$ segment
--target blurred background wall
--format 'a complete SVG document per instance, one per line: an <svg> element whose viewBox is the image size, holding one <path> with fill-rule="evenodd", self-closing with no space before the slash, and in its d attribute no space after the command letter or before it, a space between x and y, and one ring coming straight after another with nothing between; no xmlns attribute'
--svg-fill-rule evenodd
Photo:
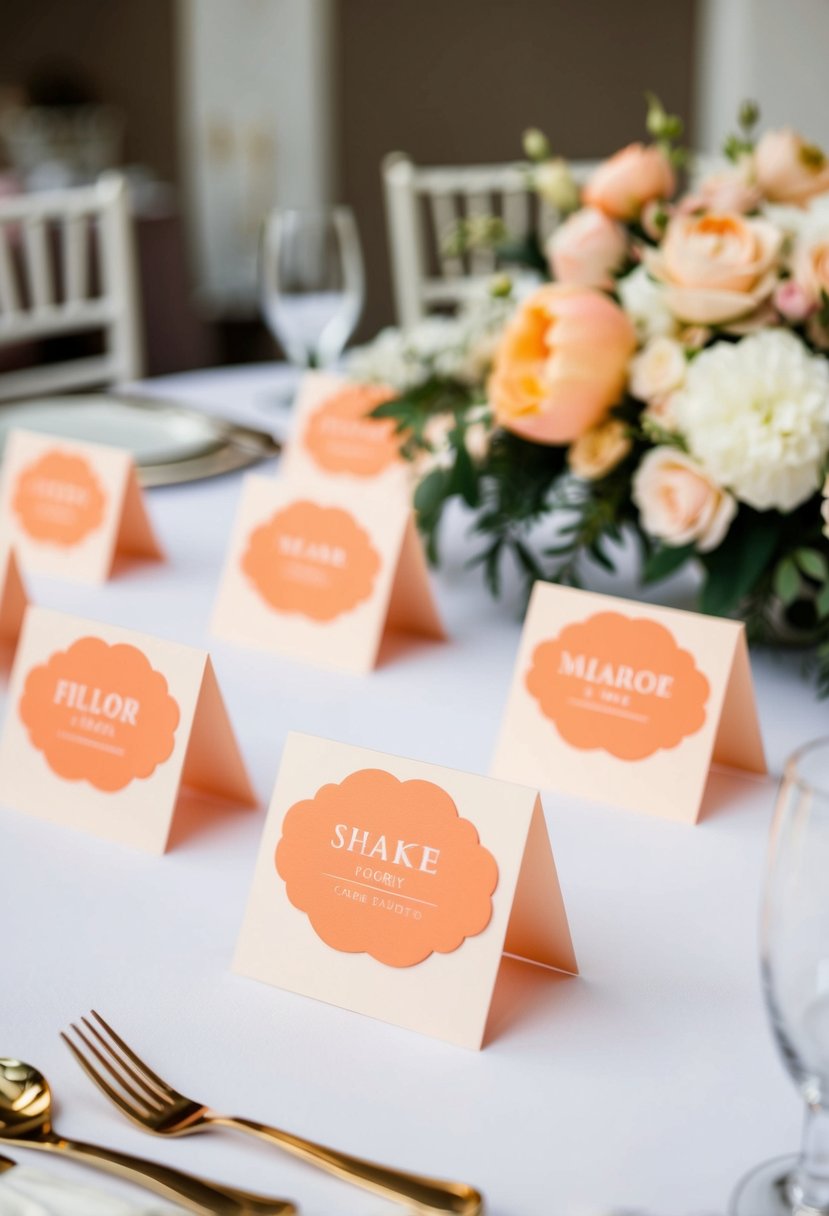
<svg viewBox="0 0 829 1216"><path fill-rule="evenodd" d="M0 7L0 123L23 105L48 105L73 98L106 104L119 118L118 164L131 173L143 247L142 271L156 331L150 371L162 371L206 361L273 357L274 347L257 318L256 247L261 216L271 205L342 199L355 207L367 261L368 301L360 332L365 337L393 319L379 171L384 154L400 148L422 163L467 163L518 158L522 131L529 123L546 129L557 153L593 159L643 135L644 91L650 88L686 120L690 143L703 150L716 150L743 96L757 98L769 123L789 122L829 146L829 86L824 61L829 38L829 0L412 0L2 0ZM163 341L173 309L178 320L176 347Z"/></svg>

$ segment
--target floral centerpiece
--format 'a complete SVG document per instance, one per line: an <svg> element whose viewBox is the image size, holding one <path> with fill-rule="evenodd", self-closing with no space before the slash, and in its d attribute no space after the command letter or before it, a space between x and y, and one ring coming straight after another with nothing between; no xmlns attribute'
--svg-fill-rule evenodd
<svg viewBox="0 0 829 1216"><path fill-rule="evenodd" d="M376 412L394 419L419 476L415 503L434 558L438 525L447 502L459 497L475 512L478 552L492 590L498 591L502 558L510 552L527 576L578 585L587 557L613 570L615 543L631 531L642 549L642 580L651 584L694 562L703 571L698 606L707 613L743 616L754 640L777 640L790 633L814 643L820 690L829 695L829 210L820 213L820 195L829 203L829 160L790 129L756 134L757 108L744 105L738 133L726 140L723 168L682 191L681 123L652 98L647 118L651 142L630 145L598 166L581 191L539 130L524 136L535 190L566 214L548 239L502 250L505 258L548 271L550 279L516 301L502 276L491 304L433 324L429 357L418 356L418 335L385 334L354 372L390 381L399 394ZM464 247L502 239L498 224L477 219L449 237ZM376 364L384 344L387 353L413 347L406 377Z"/></svg>

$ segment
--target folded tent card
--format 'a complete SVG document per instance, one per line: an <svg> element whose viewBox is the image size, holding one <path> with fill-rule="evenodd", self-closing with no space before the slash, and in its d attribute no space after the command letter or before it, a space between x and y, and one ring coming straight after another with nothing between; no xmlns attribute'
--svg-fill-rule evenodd
<svg viewBox="0 0 829 1216"><path fill-rule="evenodd" d="M492 770L493 775L580 797L588 797L692 824L698 819L711 762L761 775L766 769L743 623L545 584L537 582L530 601Z"/></svg>
<svg viewBox="0 0 829 1216"><path fill-rule="evenodd" d="M575 975L577 966L541 803L536 790L300 734L288 735L263 835L249 903L233 969L247 976L470 1048L481 1047L498 969L504 953Z"/></svg>
<svg viewBox="0 0 829 1216"><path fill-rule="evenodd" d="M81 582L104 582L110 575L117 557L157 559L164 557L150 523L131 454L121 449L15 429L7 438L0 475L0 533L14 545L23 570Z"/></svg>
<svg viewBox="0 0 829 1216"><path fill-rule="evenodd" d="M181 785L246 807L257 803L239 751L209 657L205 652L131 631L38 608L28 609L11 675L7 715L0 744L0 803L18 811L160 854L167 845Z"/></svg>
<svg viewBox="0 0 829 1216"><path fill-rule="evenodd" d="M407 494L329 483L306 488L291 477L274 479L249 474L245 481L214 612L213 629L217 637L356 672L369 671L376 663L385 632L412 633L441 641L445 636L431 593L424 554L416 531Z"/></svg>
<svg viewBox="0 0 829 1216"><path fill-rule="evenodd" d="M372 413L377 407L396 396L394 391L382 385L356 383L328 372L308 372L302 379L295 403L291 439L282 458L281 475L306 488L332 480L347 484L379 487L382 494L401 493L408 499L410 493L409 470L399 451L399 441L393 420L373 418Z"/></svg>

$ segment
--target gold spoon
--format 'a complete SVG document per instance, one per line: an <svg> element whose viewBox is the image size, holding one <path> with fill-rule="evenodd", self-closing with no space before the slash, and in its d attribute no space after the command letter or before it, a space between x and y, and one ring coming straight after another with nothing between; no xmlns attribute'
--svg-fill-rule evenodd
<svg viewBox="0 0 829 1216"><path fill-rule="evenodd" d="M0 1140L19 1141L22 1147L60 1153L129 1180L181 1204L201 1216L289 1216L298 1210L290 1202L258 1196L204 1180L163 1165L117 1151L63 1138L54 1130L51 1122L52 1096L46 1079L33 1067L16 1060L0 1057Z"/></svg>

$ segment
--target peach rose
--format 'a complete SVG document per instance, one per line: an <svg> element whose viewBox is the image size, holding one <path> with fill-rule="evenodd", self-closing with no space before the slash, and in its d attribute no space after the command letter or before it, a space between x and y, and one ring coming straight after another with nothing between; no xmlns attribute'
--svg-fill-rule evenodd
<svg viewBox="0 0 829 1216"><path fill-rule="evenodd" d="M665 285L666 303L675 316L682 321L700 325L723 324L752 313L772 294L776 281L776 262L783 237L779 229L764 219L750 219L735 213L717 213L698 216L679 215L670 221L662 247L646 252L646 264L651 274Z"/></svg>
<svg viewBox="0 0 829 1216"><path fill-rule="evenodd" d="M599 422L624 391L628 362L636 347L635 331L628 317L610 298L597 290L551 283L538 289L525 299L504 332L489 382L489 398L498 424L534 442L550 444L570 443Z"/></svg>
<svg viewBox="0 0 829 1216"><path fill-rule="evenodd" d="M793 280L803 291L811 306L821 306L824 294L829 294L829 236L825 232L818 236L807 237L802 235L795 247L792 264Z"/></svg>
<svg viewBox="0 0 829 1216"><path fill-rule="evenodd" d="M669 447L656 447L645 456L633 479L633 499L640 512L642 525L646 533L678 548L693 542L700 552L707 552L717 548L724 538L737 510L736 500L713 482L693 459L682 451Z"/></svg>
<svg viewBox="0 0 829 1216"><path fill-rule="evenodd" d="M754 164L757 183L764 196L771 202L802 206L815 196L829 191L829 162L820 148L806 143L803 138L790 128L765 132L754 151Z"/></svg>
<svg viewBox="0 0 829 1216"><path fill-rule="evenodd" d="M619 224L597 209L587 207L573 214L553 232L547 244L546 250L552 273L557 282L608 289L613 286L613 274L625 257L627 242L624 229Z"/></svg>
<svg viewBox="0 0 829 1216"><path fill-rule="evenodd" d="M701 182L692 195L685 198L680 205L680 210L687 212L698 210L718 212L733 212L744 214L757 210L763 195L755 179L751 158L745 157L739 164L710 175Z"/></svg>
<svg viewBox="0 0 829 1216"><path fill-rule="evenodd" d="M568 452L568 462L570 469L576 476L585 480L595 480L604 476L619 464L630 452L632 444L627 427L620 419L609 418L586 432L573 443Z"/></svg>
<svg viewBox="0 0 829 1216"><path fill-rule="evenodd" d="M635 143L629 145L599 165L589 178L583 193L583 199L586 204L597 208L613 218L627 221L636 219L645 204L654 199L670 198L675 189L675 175L667 157L659 146Z"/></svg>

